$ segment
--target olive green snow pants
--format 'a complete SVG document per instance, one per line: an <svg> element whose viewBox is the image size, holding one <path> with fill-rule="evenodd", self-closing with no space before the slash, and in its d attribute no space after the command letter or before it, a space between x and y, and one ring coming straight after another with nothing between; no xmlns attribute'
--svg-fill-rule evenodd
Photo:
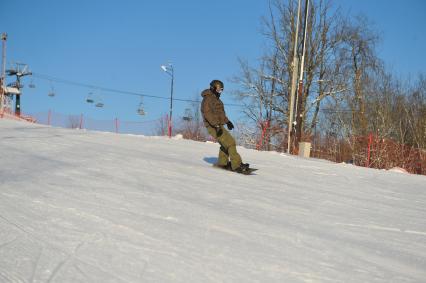
<svg viewBox="0 0 426 283"><path fill-rule="evenodd" d="M218 141L221 146L219 152L218 160L217 165L222 166L226 166L230 158L232 170L234 170L240 166L242 162L242 160L236 149L236 144L235 140L229 132L221 125L222 135L218 136L215 128L207 126L208 133Z"/></svg>

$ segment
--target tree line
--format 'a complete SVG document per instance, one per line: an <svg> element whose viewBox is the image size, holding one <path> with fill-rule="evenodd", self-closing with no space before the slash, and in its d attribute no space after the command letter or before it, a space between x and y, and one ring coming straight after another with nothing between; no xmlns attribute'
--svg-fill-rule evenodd
<svg viewBox="0 0 426 283"><path fill-rule="evenodd" d="M302 140L312 142L320 137L344 141L350 147L355 159L357 151L356 137L365 137L372 133L377 137L391 140L420 149L426 149L426 80L423 73L407 80L400 79L387 70L384 63L377 54L377 46L381 37L366 17L346 15L329 0L317 0L310 3L306 29L307 33L302 99L296 105L301 117ZM254 66L245 60L240 59L241 72L232 79L242 88L235 92L236 97L246 105L245 114L257 129L266 133L268 142L264 144L265 149L286 150L289 113L289 101L293 68L293 57L297 18L297 0L284 1L276 0L270 3L269 15L262 19L262 32L267 40L268 49ZM296 53L300 56L301 42ZM303 36L299 28L299 39ZM269 128L264 131L265 124Z"/></svg>

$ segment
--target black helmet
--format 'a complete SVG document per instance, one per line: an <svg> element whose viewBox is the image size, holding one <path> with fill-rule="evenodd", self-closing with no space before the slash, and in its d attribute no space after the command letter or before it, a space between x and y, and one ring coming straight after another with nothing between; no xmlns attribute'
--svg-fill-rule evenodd
<svg viewBox="0 0 426 283"><path fill-rule="evenodd" d="M224 85L222 81L218 80L212 80L210 84L210 88L213 90L222 89L224 88Z"/></svg>

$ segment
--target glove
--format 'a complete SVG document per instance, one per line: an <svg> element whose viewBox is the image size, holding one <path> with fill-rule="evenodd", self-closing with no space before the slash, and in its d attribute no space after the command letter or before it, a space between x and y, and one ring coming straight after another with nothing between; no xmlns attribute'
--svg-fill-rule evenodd
<svg viewBox="0 0 426 283"><path fill-rule="evenodd" d="M221 127L220 126L216 126L215 130L216 128L216 133L217 137L220 137L223 133L223 131Z"/></svg>
<svg viewBox="0 0 426 283"><path fill-rule="evenodd" d="M228 129L231 130L235 127L234 126L232 122L230 121L228 121L227 124L226 123Z"/></svg>

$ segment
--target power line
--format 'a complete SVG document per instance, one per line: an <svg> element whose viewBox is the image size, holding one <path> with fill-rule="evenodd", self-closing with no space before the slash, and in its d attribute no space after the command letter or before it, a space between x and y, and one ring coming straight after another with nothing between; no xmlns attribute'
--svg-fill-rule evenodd
<svg viewBox="0 0 426 283"><path fill-rule="evenodd" d="M78 82L60 78L44 74L36 73L32 72L32 76L37 78L64 84L71 85L88 88L92 89L96 89L108 92L134 96L154 98L157 99L170 100L170 97L166 97L151 95L143 93L114 89L92 84ZM356 112L348 109L341 109L339 110L335 109L321 109L322 112L329 113ZM172 98L176 101L196 103L201 103L201 101L186 99ZM246 107L245 105L237 104L230 104L226 103L225 106L242 107Z"/></svg>
<svg viewBox="0 0 426 283"><path fill-rule="evenodd" d="M36 73L33 72L33 77L59 83L94 89L96 89L108 92L142 97L146 97L166 100L170 100L170 97L165 97L146 94L137 92L120 90L111 88L107 88L102 86L91 84L78 82L60 78L44 74ZM201 103L201 101L186 99L173 98L174 101L188 102L195 103ZM244 107L244 105L234 104L225 104L228 106L240 107Z"/></svg>

